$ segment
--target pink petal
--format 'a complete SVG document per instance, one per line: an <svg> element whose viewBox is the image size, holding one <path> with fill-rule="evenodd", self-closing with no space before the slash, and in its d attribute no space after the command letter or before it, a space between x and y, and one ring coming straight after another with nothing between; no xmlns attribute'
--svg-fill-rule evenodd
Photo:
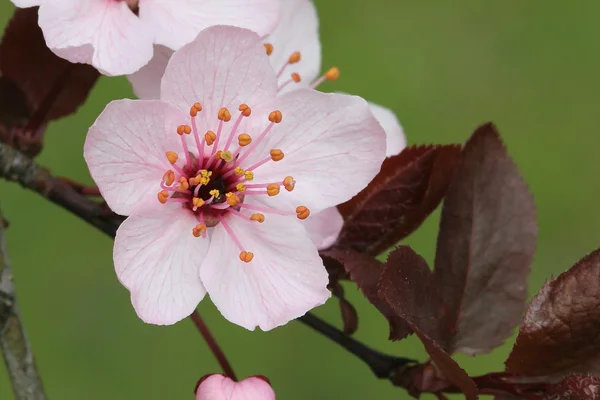
<svg viewBox="0 0 600 400"><path fill-rule="evenodd" d="M141 99L160 99L160 90L161 80L170 58L174 51L162 45L154 45L154 55L149 63L133 74L127 76L133 88L135 95Z"/></svg>
<svg viewBox="0 0 600 400"><path fill-rule="evenodd" d="M188 119L177 110L165 103L159 101L119 100L110 103L89 130L84 147L84 155L92 176L109 206L115 212L122 215L129 215L141 201L149 197L156 199L164 173L171 168L166 158L165 151L180 151L181 147L179 136L175 133L177 126Z"/></svg>
<svg viewBox="0 0 600 400"><path fill-rule="evenodd" d="M265 39L265 42L272 44L274 48L273 52L270 56L274 69L278 71L286 64L290 55L295 52L301 52L301 61L288 67L279 81L281 84L290 79L290 74L294 72L299 73L302 79L299 84L294 83L286 86L285 91L309 85L319 74L321 67L321 45L319 37L319 24L316 10L312 0L283 0L282 5L282 18L275 31Z"/></svg>
<svg viewBox="0 0 600 400"><path fill-rule="evenodd" d="M227 320L251 330L257 326L266 331L286 323L304 314L311 309L322 304L331 296L327 289L328 275L314 245L310 240L301 224L293 217L285 217L269 214L262 224L232 216L226 220L246 250L254 253L254 259L248 263L241 262L238 256L240 251L221 224L217 225L212 236L208 254L200 270L200 276L213 302Z"/></svg>
<svg viewBox="0 0 600 400"><path fill-rule="evenodd" d="M193 237L192 230L197 223L193 214L176 204L163 205L155 200L145 202L143 208L139 209L122 223L117 232L113 253L116 273L120 281L131 293L131 300L137 314L144 322L162 325L172 324L190 315L206 293L197 273L209 246L209 239Z"/></svg>
<svg viewBox="0 0 600 400"><path fill-rule="evenodd" d="M200 384L196 393L196 400L275 400L275 393L269 384L263 379L259 377L253 377L247 378L239 382L235 382L229 378L222 375L215 374L208 377Z"/></svg>
<svg viewBox="0 0 600 400"><path fill-rule="evenodd" d="M215 122L218 110L222 107L227 107L236 112L239 105L245 103L252 107L257 104L274 98L277 91L276 77L258 35L245 29L223 26L217 26L202 31L195 40L175 53L168 64L161 85L161 99L176 105L187 113L194 102L200 102L205 109L198 116L203 118L208 114ZM212 129L216 126L216 121Z"/></svg>
<svg viewBox="0 0 600 400"><path fill-rule="evenodd" d="M25 8L30 7L42 5L41 4L45 1L41 0L11 0L14 5L20 8Z"/></svg>
<svg viewBox="0 0 600 400"><path fill-rule="evenodd" d="M153 36L150 27L142 23L138 17L128 8L126 2L118 1L76 0L63 0L42 5L39 11L39 24L42 29L48 47L58 55L72 62L91 64L106 75L121 75L133 73L151 60L153 50L152 46Z"/></svg>
<svg viewBox="0 0 600 400"><path fill-rule="evenodd" d="M331 207L310 216L304 221L304 225L311 239L315 245L320 250L326 249L332 246L336 241L342 229L344 221L342 216L336 207Z"/></svg>
<svg viewBox="0 0 600 400"><path fill-rule="evenodd" d="M387 142L386 157L390 157L399 154L406 146L406 138L403 129L394 113L389 109L376 104L369 102L369 105L373 114L385 131L386 133Z"/></svg>
<svg viewBox="0 0 600 400"><path fill-rule="evenodd" d="M359 97L339 94L324 94L310 89L299 89L279 97L272 103L256 113L280 108L283 116L282 122L274 127L269 137L252 152L242 167L246 169L269 154L270 148L281 149L286 157L280 162L270 162L254 170L255 179L252 183L264 183L281 181L287 176L293 176L296 181L295 189L291 192L284 191L276 197L255 196L261 201L281 209L293 210L299 205L307 206L313 214L325 209L345 202L362 190L380 170L381 164L385 157L385 133L370 111L366 102ZM266 119L258 115L252 119L260 122ZM253 131L260 131L256 126Z"/></svg>
<svg viewBox="0 0 600 400"><path fill-rule="evenodd" d="M229 25L249 29L256 32L260 35L264 35L273 31L279 19L279 0L176 0L140 0L140 18L153 27L156 33L156 43L161 44L176 50L195 39L200 31L214 25Z"/></svg>

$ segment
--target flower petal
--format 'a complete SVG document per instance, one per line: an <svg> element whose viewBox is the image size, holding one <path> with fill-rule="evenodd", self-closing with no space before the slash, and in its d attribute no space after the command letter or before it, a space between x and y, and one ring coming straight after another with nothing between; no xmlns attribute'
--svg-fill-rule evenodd
<svg viewBox="0 0 600 400"><path fill-rule="evenodd" d="M251 170L253 164L268 156L270 148L282 149L286 157L278 162L269 162L253 170L255 179L252 183L265 183L281 181L287 176L293 176L296 181L295 189L291 192L284 191L275 197L255 196L261 201L281 209L292 210L299 205L305 205L314 213L342 203L354 196L368 184L378 172L385 157L385 133L370 111L366 102L359 97L339 94L326 94L307 89L300 89L280 96L272 103L261 108L257 113L265 113L273 109L280 109L283 116L282 122L274 126L267 139L257 146L243 163L242 168ZM267 118L257 115L252 120L261 122ZM253 126L253 132L261 131L261 127Z"/></svg>
<svg viewBox="0 0 600 400"><path fill-rule="evenodd" d="M276 29L265 41L273 45L273 52L270 56L271 62L275 71L279 71L288 61L289 56L295 52L301 52L301 61L289 67L279 80L280 85L290 79L290 74L294 72L300 74L302 82L288 85L283 91L294 89L310 85L311 81L317 78L321 68L321 45L319 37L319 25L316 8L311 0L283 0L282 5L282 17Z"/></svg>
<svg viewBox="0 0 600 400"><path fill-rule="evenodd" d="M131 293L132 303L138 316L147 323L166 325L172 324L190 315L206 293L197 273L209 247L209 240L192 236L192 229L197 223L192 213L177 204L162 205L157 201L145 203L143 209L139 210L124 221L117 231L113 253L116 273L120 281Z"/></svg>
<svg viewBox="0 0 600 400"><path fill-rule="evenodd" d="M121 75L133 73L151 60L153 50L152 45L153 37L151 29L140 21L140 20L128 7L124 1L71 0L65 0L42 5L39 11L39 24L42 29L48 47L59 56L75 63L84 63L91 64L106 75Z"/></svg>
<svg viewBox="0 0 600 400"><path fill-rule="evenodd" d="M11 0L14 5L20 8L24 8L36 6L40 6L45 1L41 0Z"/></svg>
<svg viewBox="0 0 600 400"><path fill-rule="evenodd" d="M389 109L371 102L369 102L369 105L373 114L385 131L386 133L387 142L386 157L390 157L399 154L406 146L406 138L403 129L394 113Z"/></svg>
<svg viewBox="0 0 600 400"><path fill-rule="evenodd" d="M150 196L154 199L160 190L160 183L165 172L171 168L165 156L165 151L179 151L181 147L180 140L175 131L178 125L186 121L185 116L168 104L158 101L120 100L109 103L89 131L84 146L84 155L92 176L109 206L115 212L122 215L129 215L141 201Z"/></svg>
<svg viewBox="0 0 600 400"><path fill-rule="evenodd" d="M200 277L214 303L226 319L251 330L257 326L266 331L286 323L304 314L311 309L322 304L331 296L327 289L328 275L316 248L299 222L293 218L274 215L267 215L264 223L260 224L234 216L229 217L226 221L246 250L255 253L252 262L246 263L239 260L239 249L221 224L215 227L208 254L200 270Z"/></svg>
<svg viewBox="0 0 600 400"><path fill-rule="evenodd" d="M214 25L229 25L249 29L256 32L261 36L272 32L277 24L279 17L279 0L179 0L175 2L171 0L141 0L139 17L146 23L154 27L156 34L155 42L176 50L195 39L200 31Z"/></svg>
<svg viewBox="0 0 600 400"><path fill-rule="evenodd" d="M326 249L332 246L336 241L342 229L344 221L342 216L336 207L331 207L311 216L304 221L304 225L311 239L315 245L320 250Z"/></svg>
<svg viewBox="0 0 600 400"><path fill-rule="evenodd" d="M141 99L160 99L160 88L162 76L163 76L168 63L174 51L162 45L154 45L154 55L150 62L133 74L127 76L133 88L135 95Z"/></svg>
<svg viewBox="0 0 600 400"><path fill-rule="evenodd" d="M195 102L200 102L205 109L198 116L212 115L215 122L218 110L222 107L229 107L236 110L240 104L245 103L253 107L255 104L273 99L277 91L276 77L258 35L246 29L224 26L215 26L202 31L195 40L174 54L167 67L161 85L161 99L176 105L186 113Z"/></svg>
<svg viewBox="0 0 600 400"><path fill-rule="evenodd" d="M275 400L275 394L269 383L260 377L250 377L245 379L240 382L235 382L229 378L219 374L215 374L210 376L202 381L197 390L196 395L196 400Z"/></svg>

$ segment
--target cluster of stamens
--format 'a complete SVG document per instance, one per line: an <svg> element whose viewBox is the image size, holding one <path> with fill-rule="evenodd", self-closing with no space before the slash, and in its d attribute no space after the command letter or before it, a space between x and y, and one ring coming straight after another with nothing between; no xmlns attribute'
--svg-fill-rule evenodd
<svg viewBox="0 0 600 400"><path fill-rule="evenodd" d="M310 87L314 89L325 81L334 81L338 79L340 75L340 70L336 67L331 67L327 72L310 84ZM287 61L280 69L277 74L277 79L281 78L289 66L299 63L301 60L301 52L296 51L289 56ZM279 86L279 91L291 83L300 83L302 78L298 72L294 72L290 74L290 79L286 81ZM274 50L274 45L267 43L264 45L266 54L270 56Z"/></svg>
<svg viewBox="0 0 600 400"><path fill-rule="evenodd" d="M264 213L294 216L304 221L311 213L305 206L298 206L294 212L287 212L264 206L245 204L243 199L247 196L260 195L279 196L281 187L290 192L294 190L296 182L292 176L287 176L278 182L255 183L255 171L269 162L278 162L284 159L285 155L281 149L271 149L268 156L246 168L241 167L247 157L254 152L258 145L268 134L274 126L282 121L282 112L275 110L268 115L269 125L255 138L249 134L238 132L242 120L251 116L251 107L242 103L238 108L239 114L228 134L225 132L226 126L233 119L230 111L223 107L218 112L218 125L216 131L207 131L202 136L197 127L196 118L202 110L201 103L195 103L190 109L190 124L177 126L176 132L180 137L184 158L174 151L166 151L166 157L172 168L164 173L157 197L160 204L177 203L193 212L198 222L192 229L192 234L196 237L207 237L207 229L220 223L240 250L239 259L249 263L255 255L244 248L224 217L229 214L253 222L262 223L266 220ZM188 135L193 136L197 152L191 152L188 145ZM180 159L185 160L182 167Z"/></svg>

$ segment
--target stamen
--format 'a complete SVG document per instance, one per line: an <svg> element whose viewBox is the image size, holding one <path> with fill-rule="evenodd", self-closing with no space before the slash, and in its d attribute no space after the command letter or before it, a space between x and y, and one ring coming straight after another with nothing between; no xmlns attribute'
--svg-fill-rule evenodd
<svg viewBox="0 0 600 400"><path fill-rule="evenodd" d="M330 81L334 81L338 79L340 75L340 70L336 67L332 67L322 76L316 80L311 84L311 88L315 89L317 87L325 81L325 80Z"/></svg>
<svg viewBox="0 0 600 400"><path fill-rule="evenodd" d="M282 120L282 115L281 111L277 110L275 110L270 113L268 118L270 122L275 123L280 123Z"/></svg>
<svg viewBox="0 0 600 400"><path fill-rule="evenodd" d="M238 142L239 146L244 147L248 145L252 142L252 140L251 136L245 133L238 135Z"/></svg>
<svg viewBox="0 0 600 400"><path fill-rule="evenodd" d="M299 74L297 73L292 73L291 75L291 79L288 80L279 86L278 91L278 92L282 90L287 86L293 82L298 83L301 81L301 78Z"/></svg>
<svg viewBox="0 0 600 400"><path fill-rule="evenodd" d="M207 230L207 226L204 224L198 224L192 229L193 236L198 237L199 237L205 234Z"/></svg>
<svg viewBox="0 0 600 400"><path fill-rule="evenodd" d="M251 252L241 251L239 256L240 260L244 262L248 263L253 260L254 254Z"/></svg>
<svg viewBox="0 0 600 400"><path fill-rule="evenodd" d="M216 139L216 134L212 131L207 131L205 135L204 134L204 138L208 146L212 146Z"/></svg>
<svg viewBox="0 0 600 400"><path fill-rule="evenodd" d="M159 202L163 204L166 204L169 194L167 190L163 190L159 192L158 193L157 197Z"/></svg>
<svg viewBox="0 0 600 400"><path fill-rule="evenodd" d="M189 183L188 181L184 176L180 177L180 184L177 190L182 192L189 189Z"/></svg>
<svg viewBox="0 0 600 400"><path fill-rule="evenodd" d="M239 203L241 202L240 198L235 194L231 192L227 192L229 193L226 193L226 202L230 205L228 206L234 207Z"/></svg>
<svg viewBox="0 0 600 400"><path fill-rule="evenodd" d="M288 176L284 179L283 184L284 186L287 191L290 192L294 190L296 182L292 176Z"/></svg>
<svg viewBox="0 0 600 400"><path fill-rule="evenodd" d="M279 210L274 208L268 207L263 206L251 205L244 203L240 203L238 206L241 208L246 208L246 209L260 212L264 212L277 215L288 216L294 215L297 213L292 212L288 212Z"/></svg>
<svg viewBox="0 0 600 400"><path fill-rule="evenodd" d="M242 193L246 191L246 186L242 183L240 183L236 185L236 189L238 192L242 192Z"/></svg>
<svg viewBox="0 0 600 400"><path fill-rule="evenodd" d="M210 195L216 198L220 197L220 193L219 190L215 189L214 189L209 192Z"/></svg>
<svg viewBox="0 0 600 400"><path fill-rule="evenodd" d="M266 51L266 53L269 57L271 55L274 49L273 45L265 42L264 47Z"/></svg>
<svg viewBox="0 0 600 400"><path fill-rule="evenodd" d="M297 73L292 73L291 76L292 80L297 83L299 83L301 80L301 76Z"/></svg>
<svg viewBox="0 0 600 400"><path fill-rule="evenodd" d="M250 220L255 221L261 223L263 223L265 219L264 215L261 213L255 213L250 216Z"/></svg>
<svg viewBox="0 0 600 400"><path fill-rule="evenodd" d="M282 114L280 110L275 110L270 113L268 118L271 123L269 124L257 139L253 141L252 145L236 160L235 166L239 166L248 156L264 138L270 131L274 124L279 124L282 120ZM231 171L230 171L223 176L225 179Z"/></svg>
<svg viewBox="0 0 600 400"><path fill-rule="evenodd" d="M192 130L194 138L198 152L198 168L202 167L204 156L204 138L201 139L198 132L196 121L196 117L198 112L202 111L202 107L200 103L196 102L191 108L190 111Z"/></svg>
<svg viewBox="0 0 600 400"><path fill-rule="evenodd" d="M242 114L245 117L249 117L251 114L251 108L246 104L241 104L238 109Z"/></svg>
<svg viewBox="0 0 600 400"><path fill-rule="evenodd" d="M186 164L191 167L191 160L188 147L186 137L185 139L184 135L188 135L192 132L192 128L188 125L180 125L177 129L177 133L178 133L181 139L182 147L183 147L186 159Z"/></svg>
<svg viewBox="0 0 600 400"><path fill-rule="evenodd" d="M254 173L251 171L246 171L244 174L245 180L248 181L252 181L254 178Z"/></svg>
<svg viewBox="0 0 600 400"><path fill-rule="evenodd" d="M236 167L234 170L235 174L239 176L244 175L245 173L245 171L240 167Z"/></svg>
<svg viewBox="0 0 600 400"><path fill-rule="evenodd" d="M240 112L240 114L237 119L232 129L231 130L224 148L225 151L229 149L229 147L238 128L241 122L244 117L249 117L251 114L251 110L249 106L245 104L241 104L238 108Z"/></svg>
<svg viewBox="0 0 600 400"><path fill-rule="evenodd" d="M310 215L310 211L307 207L303 206L298 206L296 209L297 218L301 220L305 220Z"/></svg>
<svg viewBox="0 0 600 400"><path fill-rule="evenodd" d="M281 161L284 157L284 153L279 149L271 149L270 151L271 159L276 162Z"/></svg>
<svg viewBox="0 0 600 400"><path fill-rule="evenodd" d="M223 161L227 162L231 162L233 160L233 156L231 152L229 151L222 151L220 155L220 157Z"/></svg>
<svg viewBox="0 0 600 400"><path fill-rule="evenodd" d="M280 192L280 185L278 184L271 184L267 186L267 192L268 196L272 197L278 195Z"/></svg>
<svg viewBox="0 0 600 400"><path fill-rule="evenodd" d="M166 156L170 164L175 164L178 160L178 154L174 152L170 151L166 151Z"/></svg>
<svg viewBox="0 0 600 400"><path fill-rule="evenodd" d="M196 197L194 197L192 201L193 206L193 211L197 211L197 209L202 207L204 204L205 203L203 199Z"/></svg>
<svg viewBox="0 0 600 400"><path fill-rule="evenodd" d="M283 74L286 69L289 65L294 64L299 62L301 58L301 53L297 51L293 53L292 53L288 59L287 63L284 64L277 74L277 79L279 79Z"/></svg>
<svg viewBox="0 0 600 400"><path fill-rule="evenodd" d="M163 181L166 186L170 186L174 183L175 177L174 171L170 170L168 170L163 176Z"/></svg>
<svg viewBox="0 0 600 400"><path fill-rule="evenodd" d="M225 122L229 122L231 119L231 115L229 111L226 107L222 107L218 112L218 119Z"/></svg>

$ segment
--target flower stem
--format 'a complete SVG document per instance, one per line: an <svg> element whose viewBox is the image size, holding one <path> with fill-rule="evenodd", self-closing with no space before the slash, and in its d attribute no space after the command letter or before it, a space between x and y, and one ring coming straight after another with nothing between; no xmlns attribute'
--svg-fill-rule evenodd
<svg viewBox="0 0 600 400"><path fill-rule="evenodd" d="M220 365L225 375L231 379L237 381L235 374L231 365L210 331L208 327L196 309L190 316L190 317L202 336Z"/></svg>
<svg viewBox="0 0 600 400"><path fill-rule="evenodd" d="M16 400L45 400L45 396L41 379L36 367L31 347L24 333L23 325L17 305L13 280L4 237L4 224L0 223L0 346L9 375L14 394ZM3 218L0 212L0 220Z"/></svg>

